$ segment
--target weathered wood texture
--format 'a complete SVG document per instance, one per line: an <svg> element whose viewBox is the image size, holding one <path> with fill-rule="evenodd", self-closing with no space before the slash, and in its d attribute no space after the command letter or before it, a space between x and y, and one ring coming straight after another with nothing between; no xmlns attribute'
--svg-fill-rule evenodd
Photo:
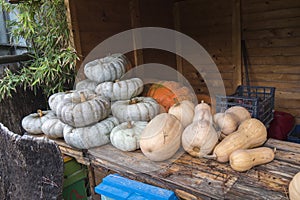
<svg viewBox="0 0 300 200"><path fill-rule="evenodd" d="M176 3L175 6L178 19L175 18L176 24L180 24L179 28L181 32L191 37L205 48L217 66L221 74L225 87L227 93L231 94L236 89L236 85L241 81L239 77L240 71L240 50L239 45L240 43L238 30L239 22L239 13L234 11L236 10L235 6L239 6L236 2L228 0L224 1L220 0L215 1L201 0L184 0ZM189 63L185 60L182 61L183 74L188 78L196 93L208 93L207 87L200 73Z"/></svg>
<svg viewBox="0 0 300 200"><path fill-rule="evenodd" d="M56 144L49 140L41 138L37 138L26 135L20 136L10 131L0 123L0 199L47 199L62 199L63 175L64 165L60 150Z"/></svg>
<svg viewBox="0 0 300 200"><path fill-rule="evenodd" d="M24 131L21 127L21 121L23 117L29 114L37 111L37 109L41 109L43 110L47 108L46 98L44 96L41 91L37 91L36 95L34 92L29 90L29 89L25 91L21 88L17 88L16 92L13 92L12 97L10 98L5 99L0 102L0 123L4 124L7 127L12 131L17 134L21 135L25 132Z"/></svg>
<svg viewBox="0 0 300 200"><path fill-rule="evenodd" d="M253 0L242 0L242 19L243 35L247 45L250 63L250 80L252 85L267 86L276 87L275 110L284 111L290 113L296 117L297 124L300 124L300 51L300 2L290 0L286 1L280 0L261 1Z"/></svg>
<svg viewBox="0 0 300 200"><path fill-rule="evenodd" d="M134 179L175 191L177 195L183 199L231 199L238 200L251 199L255 200L262 199L288 199L288 185L293 176L300 171L300 144L285 142L273 139L269 139L264 146L278 149L276 152L275 160L270 163L255 167L244 173L235 172L228 164L222 164L215 161L202 158L194 158L185 153L179 151L175 157L168 162L153 162L146 158L140 151L128 152L123 152L118 150L109 144L104 146L92 149L88 151L92 166L96 169L106 172L109 170L116 172L126 177Z"/></svg>

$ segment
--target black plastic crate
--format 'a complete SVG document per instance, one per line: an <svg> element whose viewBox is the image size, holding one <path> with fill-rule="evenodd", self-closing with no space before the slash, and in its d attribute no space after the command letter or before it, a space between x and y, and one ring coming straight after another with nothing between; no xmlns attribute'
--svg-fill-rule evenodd
<svg viewBox="0 0 300 200"><path fill-rule="evenodd" d="M252 117L258 119L263 122L266 127L273 119L274 106L274 102L275 88L273 87L251 86L239 86L236 91L233 95L227 96L216 95L216 112L226 112L224 111L233 106L241 106L245 108L250 112Z"/></svg>

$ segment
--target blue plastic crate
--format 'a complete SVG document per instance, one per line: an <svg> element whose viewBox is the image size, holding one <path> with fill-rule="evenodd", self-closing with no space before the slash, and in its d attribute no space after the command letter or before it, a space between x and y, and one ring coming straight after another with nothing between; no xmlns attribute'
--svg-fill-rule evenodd
<svg viewBox="0 0 300 200"><path fill-rule="evenodd" d="M178 199L173 191L168 190L157 187L136 181L125 178L116 174L112 174L107 176L103 179L102 183L95 187L95 192L105 198L103 199L124 200L178 200Z"/></svg>
<svg viewBox="0 0 300 200"><path fill-rule="evenodd" d="M216 112L226 112L224 111L233 106L241 106L247 109L250 113L253 118L256 118L263 122L267 127L273 119L274 115L274 105L275 87L249 86L239 86L234 94L229 96L216 95Z"/></svg>
<svg viewBox="0 0 300 200"><path fill-rule="evenodd" d="M296 125L294 129L288 134L287 140L291 142L299 143L300 145L300 125Z"/></svg>

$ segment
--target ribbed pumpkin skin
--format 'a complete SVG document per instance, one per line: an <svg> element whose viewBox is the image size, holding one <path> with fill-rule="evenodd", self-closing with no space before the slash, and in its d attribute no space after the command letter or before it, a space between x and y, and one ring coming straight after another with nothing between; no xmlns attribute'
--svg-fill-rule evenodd
<svg viewBox="0 0 300 200"><path fill-rule="evenodd" d="M63 134L64 134L64 139L66 143L73 147L80 149L89 149L89 148L101 146L110 142L110 133L113 128L120 123L118 121L115 117L110 117L108 118L90 126L80 128L76 128L69 126L65 126Z"/></svg>
<svg viewBox="0 0 300 200"><path fill-rule="evenodd" d="M147 97L137 97L132 100L133 101L129 100L117 101L111 106L113 116L115 116L120 122L120 123L124 122L133 121L149 121L159 114L160 110L160 106L159 105L153 98ZM136 103L131 104L131 102L136 100L138 102Z"/></svg>
<svg viewBox="0 0 300 200"><path fill-rule="evenodd" d="M61 104L57 106L57 116L65 123L74 127L82 127L90 125L95 123L107 117L110 113L110 101L106 98L101 96L93 95L85 95L86 101L81 102L81 97L76 96L80 92L72 94L73 98L65 98Z"/></svg>
<svg viewBox="0 0 300 200"><path fill-rule="evenodd" d="M194 115L194 105L191 101L185 100L184 101L174 104L176 105L171 106L168 112L170 114L174 115L182 124L184 128L188 126L188 125L192 123Z"/></svg>
<svg viewBox="0 0 300 200"><path fill-rule="evenodd" d="M290 183L289 186L289 196L290 200L299 200L300 198L300 172L298 172L293 178Z"/></svg>
<svg viewBox="0 0 300 200"><path fill-rule="evenodd" d="M42 115L43 114L40 118L40 115L37 113L33 113L28 115L23 118L21 123L23 128L26 129L24 130L30 134L42 134L42 128L41 128L44 122L49 119L55 117L55 115L53 111L42 111Z"/></svg>
<svg viewBox="0 0 300 200"><path fill-rule="evenodd" d="M120 54L112 54L112 55L104 57L104 58L97 59L86 64L84 68L84 73L88 79L100 83L107 81L114 81L121 78L124 74L126 70L126 68L130 66L131 65L129 61L124 55Z"/></svg>
<svg viewBox="0 0 300 200"><path fill-rule="evenodd" d="M166 112L168 112L169 108L177 102L182 102L180 101L187 100L194 101L194 97L193 97L192 93L187 87L183 86L177 82L171 81L161 81L153 84L148 91L146 96L154 98L157 102L165 108Z"/></svg>
<svg viewBox="0 0 300 200"><path fill-rule="evenodd" d="M230 166L236 171L243 172L248 170L255 166L263 164L265 164L272 161L275 157L274 150L270 148L264 147L258 147L260 148L246 149L239 149L235 151L231 154L229 159L230 163Z"/></svg>
<svg viewBox="0 0 300 200"><path fill-rule="evenodd" d="M80 81L77 83L76 84L75 89L78 90L82 90L87 89L93 91L94 91L98 84L97 82L87 79Z"/></svg>
<svg viewBox="0 0 300 200"><path fill-rule="evenodd" d="M267 132L266 128L263 123L258 120L254 118L251 118L242 122L237 131L236 131L232 133L226 137L217 145L216 146L213 152L213 153L216 157L217 161L222 162L228 162L230 154L236 150L241 149L245 149L257 147L262 145L267 139Z"/></svg>
<svg viewBox="0 0 300 200"><path fill-rule="evenodd" d="M94 92L90 90L86 89L84 90L72 90L64 92L55 93L51 95L48 99L48 103L51 110L60 117L59 115L59 111L58 113L57 110L60 111L61 109L60 107L62 102L65 100L70 101L72 101L72 99L80 99L80 95L79 92L83 92L86 96L89 95L94 94Z"/></svg>
<svg viewBox="0 0 300 200"><path fill-rule="evenodd" d="M63 130L66 125L65 123L61 122L61 120L57 118L50 118L52 119L47 119L43 124L41 128L42 132L46 135L51 138L62 138L63 136Z"/></svg>
<svg viewBox="0 0 300 200"><path fill-rule="evenodd" d="M121 100L127 100L137 96L143 91L143 82L141 79L137 78L133 78L131 79L115 82L105 82L100 84L96 87L95 92L100 95L104 96L108 98L112 101Z"/></svg>
<svg viewBox="0 0 300 200"><path fill-rule="evenodd" d="M195 157L202 157L211 153L218 141L218 135L216 131L210 122L206 120L201 120L203 121L196 121L191 124L184 129L182 136L182 145L186 152Z"/></svg>
<svg viewBox="0 0 300 200"><path fill-rule="evenodd" d="M181 136L183 131L183 127L180 121L174 116L167 113L163 113L158 115L153 119L149 123L144 130L141 135L140 142L140 147L145 156L154 161L161 161L166 160L170 158L177 152L180 147L181 143Z"/></svg>
<svg viewBox="0 0 300 200"><path fill-rule="evenodd" d="M110 138L112 145L119 149L123 151L132 151L136 150L140 148L140 138L141 134L145 128L148 123L146 122L140 121L136 121L138 122L131 122L129 126L127 121L113 128L112 132L111 130Z"/></svg>

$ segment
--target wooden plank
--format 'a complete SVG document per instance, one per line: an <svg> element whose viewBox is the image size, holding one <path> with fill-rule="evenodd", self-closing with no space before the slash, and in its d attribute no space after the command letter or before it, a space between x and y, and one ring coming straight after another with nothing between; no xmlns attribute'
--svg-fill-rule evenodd
<svg viewBox="0 0 300 200"><path fill-rule="evenodd" d="M286 83L279 82L267 81L259 81L253 80L250 76L251 84L251 85L256 86L260 86L275 87L277 91L278 90L283 90L293 92L299 92L300 88L300 85L298 84L286 82Z"/></svg>
<svg viewBox="0 0 300 200"><path fill-rule="evenodd" d="M180 9L178 4L174 4L173 12L174 18L174 26L175 30L180 32L181 30L181 24L180 13ZM183 60L181 56L177 55L176 56L176 68L180 75L178 75L178 81L181 82L182 82L180 74L181 75L183 75ZM176 44L176 52L180 52L181 53L182 46L181 43L180 38L178 37L175 42Z"/></svg>
<svg viewBox="0 0 300 200"><path fill-rule="evenodd" d="M261 21L254 22L250 23L246 23L243 25L243 29L246 30L260 30L276 28L284 28L299 27L300 17L294 17L294 18L276 19Z"/></svg>
<svg viewBox="0 0 300 200"><path fill-rule="evenodd" d="M262 48L271 47L299 47L300 43L300 37L294 37L292 38L269 38L253 40L246 40L247 46L247 48L251 48L264 47Z"/></svg>
<svg viewBox="0 0 300 200"><path fill-rule="evenodd" d="M284 38L299 37L300 35L300 27L293 27L291 28L284 28L274 29L256 30L252 30L254 31L248 30L243 32L245 38L250 39L263 39Z"/></svg>
<svg viewBox="0 0 300 200"><path fill-rule="evenodd" d="M269 138L265 144L264 145L264 146L278 149L279 150L285 151L287 152L291 152L295 153L300 154L300 144L289 142L278 140L270 138Z"/></svg>
<svg viewBox="0 0 300 200"><path fill-rule="evenodd" d="M287 101L286 99L282 98L276 98L275 101L275 107L287 108L294 109L300 109L300 99L290 99Z"/></svg>
<svg viewBox="0 0 300 200"><path fill-rule="evenodd" d="M260 48L251 48L248 50L248 54L250 57L253 56L291 56L300 55L300 47L299 47L293 46L295 47L282 47Z"/></svg>
<svg viewBox="0 0 300 200"><path fill-rule="evenodd" d="M286 74L280 73L282 74L276 73L256 73L254 70L254 73L250 73L249 75L251 78L251 80L260 81L264 81L281 82L285 82L292 83L294 82L295 84L300 83L300 74ZM251 71L253 71L252 69Z"/></svg>
<svg viewBox="0 0 300 200"><path fill-rule="evenodd" d="M292 65L299 66L300 64L300 56L271 56L273 57L267 56L251 56L250 58L249 56L250 63L254 65Z"/></svg>
<svg viewBox="0 0 300 200"><path fill-rule="evenodd" d="M259 13L268 11L286 9L291 8L300 7L300 3L299 1L291 0L283 0L285 1L279 0L264 1L258 0L246 0L248 1L243 1L242 12L245 13Z"/></svg>
<svg viewBox="0 0 300 200"><path fill-rule="evenodd" d="M76 50L77 55L79 58L79 59L76 64L76 70L78 70L79 69L83 59L82 50L80 33L79 32L80 30L78 22L77 9L75 0L65 0L65 4L67 9L67 14L68 26L70 33L70 37Z"/></svg>
<svg viewBox="0 0 300 200"><path fill-rule="evenodd" d="M278 99L276 98L286 99L287 101L290 100L296 100L300 99L300 95L299 90L287 90L287 88L279 89L281 88L276 88L275 98Z"/></svg>
<svg viewBox="0 0 300 200"><path fill-rule="evenodd" d="M133 28L137 28L141 26L140 21L140 1L138 0L132 0L130 3L130 9L131 23L131 27ZM143 50L141 49L135 49L137 48L137 44L141 44L141 42L142 40L140 35L134 32L133 31L133 36L134 56L134 60L135 66L138 66L143 64L144 63L143 58Z"/></svg>
<svg viewBox="0 0 300 200"><path fill-rule="evenodd" d="M273 73L278 74L276 73L283 74L300 74L300 64L299 66L289 65L251 65L249 71L254 73Z"/></svg>
<svg viewBox="0 0 300 200"><path fill-rule="evenodd" d="M286 18L300 17L300 7L291 7L293 8L288 8L276 10L272 10L263 12L255 13L245 13L243 16L243 23L248 23L260 21L265 20L283 19Z"/></svg>
<svg viewBox="0 0 300 200"><path fill-rule="evenodd" d="M239 0L232 0L232 50L232 58L233 66L234 70L232 78L232 90L234 90L237 86L242 85L243 80L242 79L242 64L241 57L242 59L241 42L241 1Z"/></svg>

